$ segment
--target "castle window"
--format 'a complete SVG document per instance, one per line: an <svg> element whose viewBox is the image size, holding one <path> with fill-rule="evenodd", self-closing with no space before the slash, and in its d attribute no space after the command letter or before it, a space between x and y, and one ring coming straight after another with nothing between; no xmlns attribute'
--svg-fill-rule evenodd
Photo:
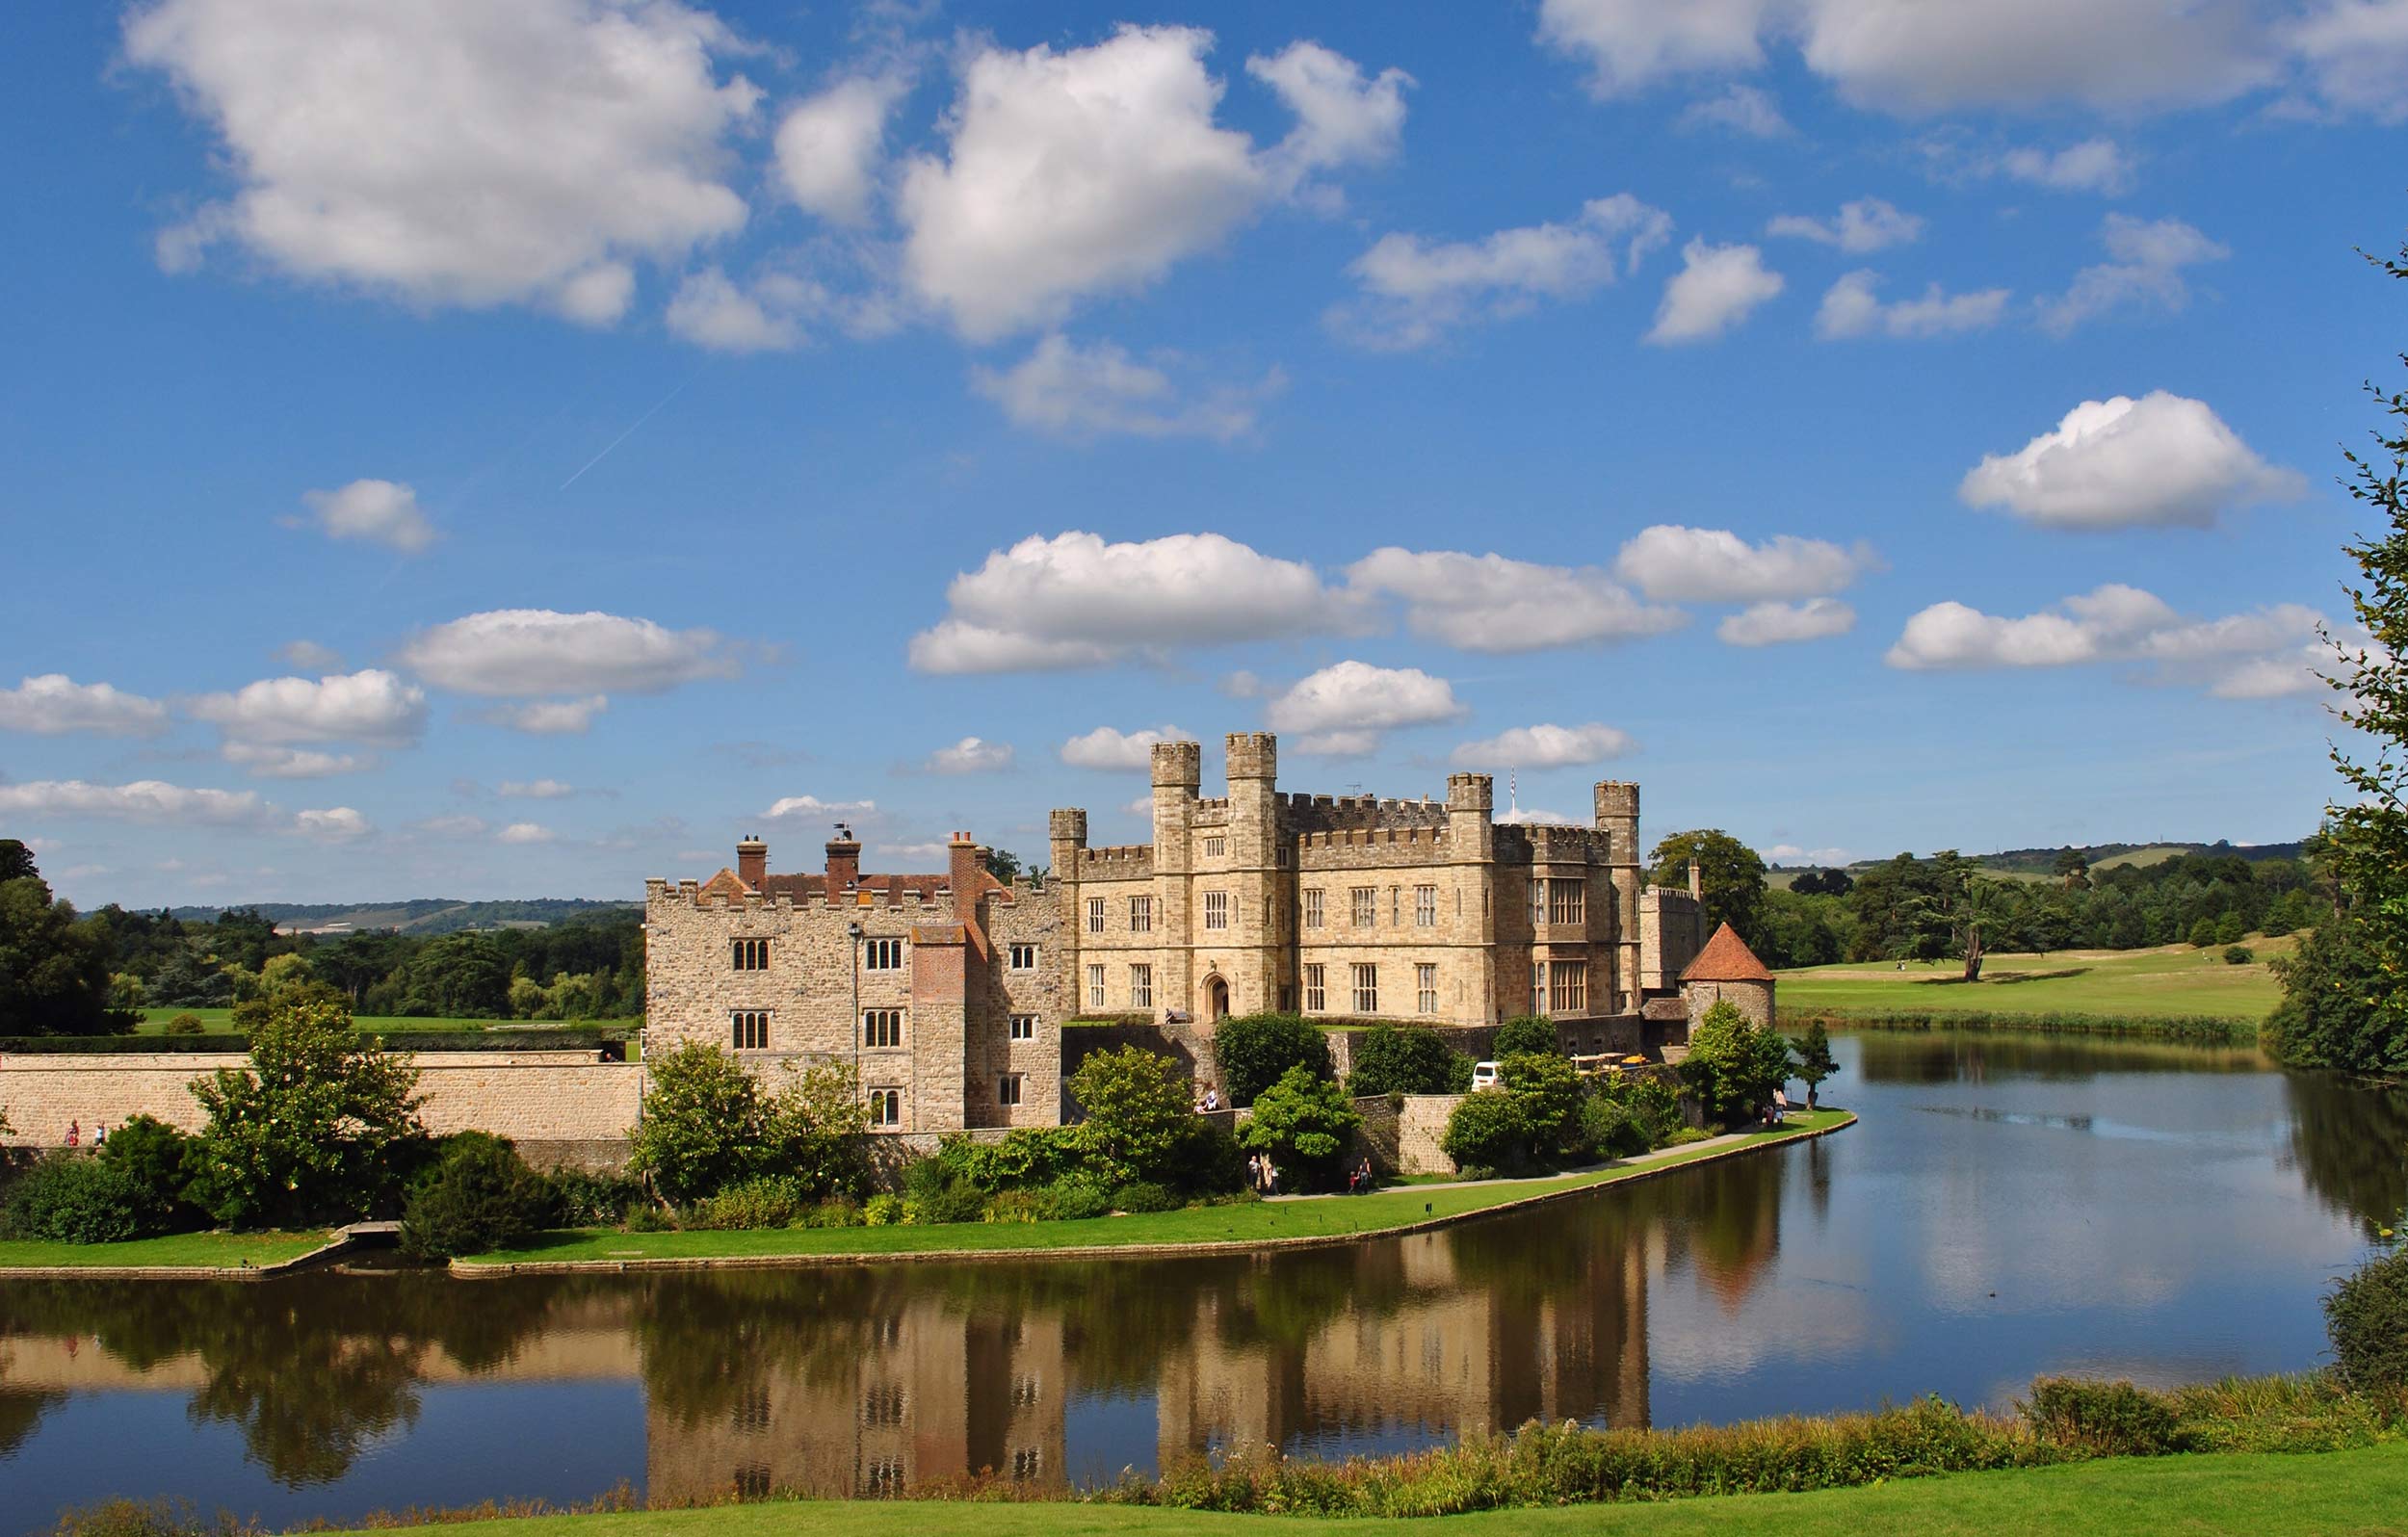
<svg viewBox="0 0 2408 1537"><path fill-rule="evenodd" d="M1226 850L1226 840L1224 835L1211 835L1203 839L1203 851L1206 857L1224 857Z"/></svg>
<svg viewBox="0 0 2408 1537"><path fill-rule="evenodd" d="M1216 891L1205 893L1204 927L1209 930L1224 930L1228 928L1229 906L1227 893Z"/></svg>
<svg viewBox="0 0 2408 1537"><path fill-rule="evenodd" d="M1437 966L1433 963L1418 963L1416 969L1418 1012L1426 1015L1438 1012L1438 996Z"/></svg>
<svg viewBox="0 0 2408 1537"><path fill-rule="evenodd" d="M874 1128L891 1130L899 1128L902 1122L900 1090L895 1088L871 1089L868 1098L870 1125Z"/></svg>
<svg viewBox="0 0 2408 1537"><path fill-rule="evenodd" d="M1324 965L1319 963L1309 963L1302 966L1304 1008L1307 1013L1325 1011Z"/></svg>
<svg viewBox="0 0 2408 1537"><path fill-rule="evenodd" d="M1032 1375L1016 1377L1013 1382L1011 1393L1011 1400L1014 1410L1028 1409L1036 1406L1042 1399L1040 1379Z"/></svg>
<svg viewBox="0 0 2408 1537"><path fill-rule="evenodd" d="M1034 1040L1036 1033L1037 1016L1031 1014L1016 1014L1009 1017L1009 1038L1014 1041Z"/></svg>
<svg viewBox="0 0 2408 1537"><path fill-rule="evenodd" d="M1103 897L1087 899L1086 926L1089 933L1099 934L1105 932L1106 900Z"/></svg>
<svg viewBox="0 0 2408 1537"><path fill-rule="evenodd" d="M903 1390L899 1384L877 1384L871 1387L864 1395L862 1410L862 1423L874 1428L897 1428L904 1423L906 1401Z"/></svg>
<svg viewBox="0 0 2408 1537"><path fill-rule="evenodd" d="M1350 892L1351 923L1354 927L1369 927L1376 925L1376 890L1373 886L1352 887Z"/></svg>
<svg viewBox="0 0 2408 1537"><path fill-rule="evenodd" d="M1534 928L1544 925L1547 920L1547 884L1544 878L1534 876L1530 879L1530 890L1531 922Z"/></svg>
<svg viewBox="0 0 2408 1537"><path fill-rule="evenodd" d="M1042 1470L1042 1454L1040 1449L1035 1447L1023 1447L1012 1450L1012 1476L1015 1481L1029 1482L1038 1477Z"/></svg>
<svg viewBox="0 0 2408 1537"><path fill-rule="evenodd" d="M1105 967L1101 964L1091 964L1086 967L1088 998L1087 1002L1090 1008L1099 1009L1105 1007Z"/></svg>
<svg viewBox="0 0 2408 1537"><path fill-rule="evenodd" d="M1546 989L1547 968L1545 961L1533 961L1531 966L1531 1013L1543 1015L1547 1013L1547 993Z"/></svg>
<svg viewBox="0 0 2408 1537"><path fill-rule="evenodd" d="M1296 994L1294 987L1283 983L1277 990L1278 1008L1281 1013L1294 1012Z"/></svg>
<svg viewBox="0 0 2408 1537"><path fill-rule="evenodd" d="M1434 927L1437 922L1437 887L1433 885L1421 885L1416 887L1415 925L1419 927Z"/></svg>
<svg viewBox="0 0 2408 1537"><path fill-rule="evenodd" d="M1549 881L1549 918L1552 923L1562 925L1584 925L1585 880L1557 878Z"/></svg>
<svg viewBox="0 0 2408 1537"><path fill-rule="evenodd" d="M904 1489L903 1472L900 1459L885 1457L869 1462L864 1471L862 1494L875 1498L893 1498L901 1495Z"/></svg>
<svg viewBox="0 0 2408 1537"><path fill-rule="evenodd" d="M1001 1076L998 1084L998 1103L1003 1106L1015 1107L1022 1103L1023 1077L1017 1073Z"/></svg>
<svg viewBox="0 0 2408 1537"><path fill-rule="evenodd" d="M732 941L732 969L739 971L766 971L770 964L770 940L766 938L740 938Z"/></svg>
<svg viewBox="0 0 2408 1537"><path fill-rule="evenodd" d="M1551 1013L1576 1015L1587 1012L1587 989L1586 965L1585 961L1557 960L1551 968L1552 1004Z"/></svg>
<svg viewBox="0 0 2408 1537"><path fill-rule="evenodd" d="M1152 900L1150 896L1136 896L1129 899L1129 925L1132 932L1143 933L1152 931Z"/></svg>
<svg viewBox="0 0 2408 1537"><path fill-rule="evenodd" d="M1015 943L1008 946L1008 967L1015 972L1034 972L1037 966L1037 948L1034 944Z"/></svg>
<svg viewBox="0 0 2408 1537"><path fill-rule="evenodd" d="M1358 1014L1375 1014L1378 1008L1376 965L1357 963L1351 966L1353 1009Z"/></svg>
<svg viewBox="0 0 2408 1537"><path fill-rule="evenodd" d="M1307 928L1320 928L1324 926L1324 892L1321 889L1306 889L1302 894L1302 925Z"/></svg>
<svg viewBox="0 0 2408 1537"><path fill-rule="evenodd" d="M1391 926L1401 926L1400 886L1390 886L1391 905Z"/></svg>
<svg viewBox="0 0 2408 1537"><path fill-rule="evenodd" d="M1274 849L1274 863L1279 868L1287 868L1290 862L1290 849L1283 845Z"/></svg>
<svg viewBox="0 0 2408 1537"><path fill-rule="evenodd" d="M864 942L864 969L870 971L902 971L905 964L905 941L901 938L873 938Z"/></svg>
<svg viewBox="0 0 2408 1537"><path fill-rule="evenodd" d="M766 1050L769 1045L770 1015L769 1011L744 1010L731 1013L731 1033L734 1050Z"/></svg>
<svg viewBox="0 0 2408 1537"><path fill-rule="evenodd" d="M757 1385L740 1390L731 1410L731 1422L734 1429L742 1434L761 1434L769 1431L771 1420L771 1396L769 1387Z"/></svg>
<svg viewBox="0 0 2408 1537"><path fill-rule="evenodd" d="M737 1468L733 1474L734 1493L740 1501L753 1501L766 1500L771 1495L771 1471L766 1465L748 1465Z"/></svg>
<svg viewBox="0 0 2408 1537"><path fill-rule="evenodd" d="M895 1009L871 1009L863 1012L864 1045L871 1048L897 1048L903 1045L903 1011Z"/></svg>
<svg viewBox="0 0 2408 1537"><path fill-rule="evenodd" d="M1149 963L1137 963L1130 967L1131 1001L1133 1007L1150 1009L1153 1005L1152 975L1153 969Z"/></svg>

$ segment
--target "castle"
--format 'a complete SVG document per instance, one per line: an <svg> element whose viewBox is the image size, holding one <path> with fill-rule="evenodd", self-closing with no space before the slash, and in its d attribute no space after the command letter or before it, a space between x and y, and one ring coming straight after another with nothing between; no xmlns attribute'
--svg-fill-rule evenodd
<svg viewBox="0 0 2408 1537"><path fill-rule="evenodd" d="M1569 1050L1636 1050L1679 1032L1710 998L1728 996L1768 1021L1772 980L1733 934L1706 946L1697 890L1648 886L1640 863L1638 786L1597 783L1591 827L1498 821L1490 775L1451 774L1444 801L1281 793L1273 736L1235 732L1226 739L1227 795L1200 795L1200 744L1174 741L1152 748L1152 842L1091 848L1084 809L1053 811L1047 877L1000 882L968 833L954 834L945 874L864 874L859 843L840 827L819 874L770 874L763 842L741 842L736 865L704 882L647 880L647 1052L706 1041L761 1063L841 1061L856 1067L877 1129L910 1133L1060 1122L1065 1019L1104 1016L1206 1029L1224 1016L1272 1010L1479 1028L1525 1013L1552 1017Z"/></svg>

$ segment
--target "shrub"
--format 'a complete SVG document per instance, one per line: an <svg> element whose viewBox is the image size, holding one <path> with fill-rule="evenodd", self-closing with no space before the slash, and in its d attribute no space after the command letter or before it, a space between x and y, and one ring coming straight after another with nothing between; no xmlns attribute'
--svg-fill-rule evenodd
<svg viewBox="0 0 2408 1537"><path fill-rule="evenodd" d="M1076 1165L1077 1152L1067 1128L1045 1127L1014 1129L998 1142L980 1142L963 1133L951 1133L941 1139L936 1159L955 1179L988 1193L1047 1185Z"/></svg>
<svg viewBox="0 0 2408 1537"><path fill-rule="evenodd" d="M866 1111L850 1068L829 1064L789 1074L783 1086L772 1093L730 1054L713 1045L690 1042L653 1061L629 1168L647 1177L671 1202L693 1202L757 1176L791 1176L808 1196L854 1192L866 1181Z"/></svg>
<svg viewBox="0 0 2408 1537"><path fill-rule="evenodd" d="M884 1226L901 1224L906 1218L905 1204L902 1196L889 1192L881 1192L871 1197L864 1203L862 1212L865 1226Z"/></svg>
<svg viewBox="0 0 2408 1537"><path fill-rule="evenodd" d="M1669 1136L1662 1145L1672 1147L1684 1146L1711 1140L1715 1133L1700 1128L1683 1126Z"/></svg>
<svg viewBox="0 0 2408 1537"><path fill-rule="evenodd" d="M1469 1091L1472 1059L1451 1048L1436 1031L1426 1027L1379 1025L1353 1037L1351 1070L1346 1084L1349 1095L1359 1098L1387 1094L1446 1094Z"/></svg>
<svg viewBox="0 0 2408 1537"><path fill-rule="evenodd" d="M1582 1153L1582 1083L1567 1058L1557 1054L1517 1054L1501 1059L1499 1086L1466 1096L1452 1114L1440 1147L1462 1168L1477 1166L1511 1173L1558 1163L1566 1156Z"/></svg>
<svg viewBox="0 0 2408 1537"><path fill-rule="evenodd" d="M1043 1189L1044 1214L1051 1220L1086 1220L1107 1215L1112 1209L1112 1194L1091 1180L1073 1175L1058 1181Z"/></svg>
<svg viewBox="0 0 2408 1537"><path fill-rule="evenodd" d="M405 1252L418 1259L439 1259L514 1246L541 1228L553 1206L551 1186L526 1165L509 1139L479 1132L464 1132L444 1139L435 1161L416 1181L404 1211L400 1241Z"/></svg>
<svg viewBox="0 0 2408 1537"><path fill-rule="evenodd" d="M1109 1185L1174 1178L1195 1145L1203 1120L1194 1114L1188 1085L1174 1059L1134 1046L1089 1055L1067 1080L1072 1095L1086 1112L1086 1118L1070 1131L1069 1145L1076 1151L1082 1168Z"/></svg>
<svg viewBox="0 0 2408 1537"><path fill-rule="evenodd" d="M1508 1020L1498 1028L1491 1049L1493 1057L1501 1062L1506 1056L1520 1055L1560 1055L1558 1033L1552 1020L1535 1016L1519 1016Z"/></svg>
<svg viewBox="0 0 2408 1537"><path fill-rule="evenodd" d="M862 1207L849 1198L837 1197L820 1202L802 1214L800 1224L806 1228L823 1229L851 1228L864 1225L865 1220Z"/></svg>
<svg viewBox="0 0 2408 1537"><path fill-rule="evenodd" d="M2226 964L2235 965L2250 964L2255 959L2253 950L2245 945L2233 944L2227 946L2223 952L2223 959Z"/></svg>
<svg viewBox="0 0 2408 1537"><path fill-rule="evenodd" d="M1337 1083L1313 1077L1305 1067L1292 1068L1255 1099L1251 1117L1235 1133L1239 1146L1269 1157L1296 1188L1332 1188L1343 1183L1342 1164L1362 1117Z"/></svg>
<svg viewBox="0 0 2408 1537"><path fill-rule="evenodd" d="M652 1204L646 1203L631 1207L626 1212L622 1224L623 1231L631 1234L651 1233L673 1230L676 1225L670 1214Z"/></svg>
<svg viewBox="0 0 2408 1537"><path fill-rule="evenodd" d="M147 1114L138 1114L112 1132L98 1152L99 1160L121 1169L144 1197L140 1217L145 1233L190 1232L205 1224L206 1214L183 1197L192 1139L170 1125Z"/></svg>
<svg viewBox="0 0 2408 1537"><path fill-rule="evenodd" d="M197 1035L205 1033L205 1023L196 1015L186 1010L176 1014L167 1021L163 1029L165 1033L170 1035Z"/></svg>
<svg viewBox="0 0 2408 1537"><path fill-rule="evenodd" d="M1581 1112L1582 1139L1594 1153L1607 1158L1628 1158L1646 1152L1654 1145L1646 1129L1623 1103L1601 1094L1591 1094L1583 1103Z"/></svg>
<svg viewBox="0 0 2408 1537"><path fill-rule="evenodd" d="M914 1222L932 1225L980 1221L983 1217L987 1197L980 1188L955 1177L939 1158L928 1158L914 1161L905 1170L905 1197Z"/></svg>
<svg viewBox="0 0 2408 1537"><path fill-rule="evenodd" d="M1688 1055L1680 1067L1681 1076L1703 1105L1709 1120L1726 1127L1745 1118L1753 1107L1769 1102L1773 1090L1785 1082L1790 1063L1790 1043L1771 1029L1754 1026L1736 1006L1725 1000L1711 1006L1690 1032Z"/></svg>
<svg viewBox="0 0 2408 1537"><path fill-rule="evenodd" d="M1048 1211L1048 1204L1040 1192L1022 1189L1000 1192L990 1199L983 1213L983 1220L993 1223L1033 1223L1045 1218Z"/></svg>
<svg viewBox="0 0 2408 1537"><path fill-rule="evenodd" d="M1646 1149L1664 1146L1686 1127L1677 1091L1661 1077L1651 1075L1633 1077L1628 1075L1600 1081L1591 1090L1591 1099L1606 1101L1620 1107L1644 1136Z"/></svg>
<svg viewBox="0 0 2408 1537"><path fill-rule="evenodd" d="M699 1225L714 1230L772 1229L791 1226L811 1205L798 1181L788 1176L756 1176L714 1193L699 1205L698 1213Z"/></svg>
<svg viewBox="0 0 2408 1537"><path fill-rule="evenodd" d="M563 1226L574 1227L610 1225L619 1223L630 1209L644 1202L641 1183L623 1176L561 1168L545 1176L551 1198L550 1222Z"/></svg>
<svg viewBox="0 0 2408 1537"><path fill-rule="evenodd" d="M59 1152L39 1160L16 1180L0 1213L0 1236L75 1243L123 1242L145 1235L144 1219L152 1205L150 1194L125 1169L96 1158Z"/></svg>
<svg viewBox="0 0 2408 1537"><path fill-rule="evenodd" d="M1156 1182L1139 1181L1122 1185L1111 1197L1112 1209L1133 1214L1167 1211L1180 1209L1185 1203L1176 1191Z"/></svg>
<svg viewBox="0 0 2408 1537"><path fill-rule="evenodd" d="M1466 1174L1476 1169L1496 1170L1519 1166L1529 1140L1518 1103L1508 1094L1492 1090L1473 1093L1465 1097L1452 1112L1441 1139L1441 1150Z"/></svg>
<svg viewBox="0 0 2408 1537"><path fill-rule="evenodd" d="M2062 1378L2042 1378L2034 1381L2031 1400L2020 1406L2035 1433L2044 1440L2072 1450L2097 1456L2159 1456L2188 1449L2178 1430L2178 1416L2170 1403L2125 1381L2100 1383Z"/></svg>
<svg viewBox="0 0 2408 1537"><path fill-rule="evenodd" d="M1303 1017L1291 1014L1266 1013L1225 1018L1214 1029L1214 1055L1218 1067L1223 1104L1243 1107L1292 1069L1302 1067L1317 1079L1327 1080L1333 1076L1332 1058L1324 1032Z"/></svg>
<svg viewBox="0 0 2408 1537"><path fill-rule="evenodd" d="M2323 1303L2338 1374L2348 1388L2361 1393L2396 1394L2408 1389L2408 1243L2373 1259L2335 1285Z"/></svg>
<svg viewBox="0 0 2408 1537"><path fill-rule="evenodd" d="M2218 943L2216 922L2213 918L2203 916L2194 922L2187 933L2187 941L2193 948L2208 949Z"/></svg>

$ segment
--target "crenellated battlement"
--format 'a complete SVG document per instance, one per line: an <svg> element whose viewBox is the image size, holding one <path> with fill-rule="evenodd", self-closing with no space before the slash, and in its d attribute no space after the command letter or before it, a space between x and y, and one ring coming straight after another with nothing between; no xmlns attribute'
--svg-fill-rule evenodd
<svg viewBox="0 0 2408 1537"><path fill-rule="evenodd" d="M1445 827L1448 818L1448 806L1426 798L1414 799L1370 796L1339 796L1295 794L1280 798L1281 821L1288 831L1297 835L1335 831Z"/></svg>

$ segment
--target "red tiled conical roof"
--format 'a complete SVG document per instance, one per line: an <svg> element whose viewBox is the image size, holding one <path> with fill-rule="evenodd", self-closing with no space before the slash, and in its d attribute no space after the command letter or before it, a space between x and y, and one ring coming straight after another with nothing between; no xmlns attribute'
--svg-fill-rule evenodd
<svg viewBox="0 0 2408 1537"><path fill-rule="evenodd" d="M1773 977L1726 921L1718 928L1681 975L1680 981L1773 981Z"/></svg>

